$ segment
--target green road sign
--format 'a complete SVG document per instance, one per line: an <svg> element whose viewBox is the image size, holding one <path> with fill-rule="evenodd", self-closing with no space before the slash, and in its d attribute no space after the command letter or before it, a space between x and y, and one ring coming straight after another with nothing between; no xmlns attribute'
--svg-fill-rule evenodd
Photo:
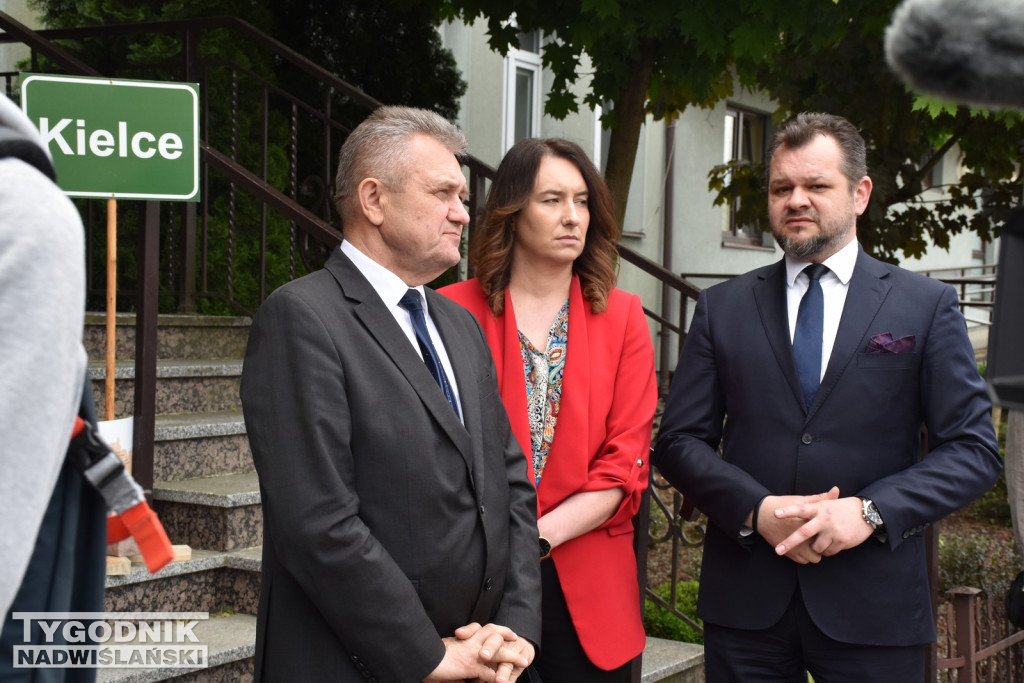
<svg viewBox="0 0 1024 683"><path fill-rule="evenodd" d="M53 158L60 186L69 196L129 199L199 201L199 163L198 84L191 84L30 74L21 74L21 107L39 130Z"/></svg>

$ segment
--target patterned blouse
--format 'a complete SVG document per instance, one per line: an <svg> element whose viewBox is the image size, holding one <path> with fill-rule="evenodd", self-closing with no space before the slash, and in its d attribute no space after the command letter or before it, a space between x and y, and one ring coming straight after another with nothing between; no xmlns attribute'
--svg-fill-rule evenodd
<svg viewBox="0 0 1024 683"><path fill-rule="evenodd" d="M528 415L531 433L532 457L536 479L535 484L539 485L553 438L560 405L562 381L567 349L568 311L569 303L567 299L548 333L546 352L540 352L520 330L519 336L526 383Z"/></svg>

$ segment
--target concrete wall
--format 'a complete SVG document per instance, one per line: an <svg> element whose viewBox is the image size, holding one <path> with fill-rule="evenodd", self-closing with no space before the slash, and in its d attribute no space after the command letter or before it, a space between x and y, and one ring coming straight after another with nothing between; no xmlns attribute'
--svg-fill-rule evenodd
<svg viewBox="0 0 1024 683"><path fill-rule="evenodd" d="M649 116L641 131L628 200L621 243L657 263L662 263L664 237L664 212L663 201L667 152L666 147L666 128L663 122L655 122ZM623 262L620 269L619 288L640 295L647 309L655 311L660 310L661 288L657 281L630 264Z"/></svg>
<svg viewBox="0 0 1024 683"><path fill-rule="evenodd" d="M781 251L773 247L759 248L737 246L723 242L723 232L728 214L728 207L713 205L714 195L708 188L707 176L713 167L723 163L726 107L731 103L747 110L770 115L775 106L764 96L737 90L735 97L710 109L689 108L679 117L676 126L673 234L672 270L683 273L711 273L738 274L772 262L781 257ZM711 282L697 279L698 284L705 285Z"/></svg>
<svg viewBox="0 0 1024 683"><path fill-rule="evenodd" d="M458 22L444 24L440 30L444 43L452 52L468 88L460 101L460 114L456 122L465 133L470 145L470 153L495 168L501 159L501 138L503 90L503 61L500 56L492 52L487 44L486 22L478 21L471 25Z"/></svg>

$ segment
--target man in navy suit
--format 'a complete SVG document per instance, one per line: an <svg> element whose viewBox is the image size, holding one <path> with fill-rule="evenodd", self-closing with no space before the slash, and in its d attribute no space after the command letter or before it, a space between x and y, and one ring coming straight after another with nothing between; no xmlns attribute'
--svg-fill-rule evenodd
<svg viewBox="0 0 1024 683"><path fill-rule="evenodd" d="M707 681L805 681L808 670L818 682L909 682L923 679L926 644L935 639L922 530L990 489L1002 471L988 401L953 288L871 258L857 245L855 220L868 206L872 183L867 174L864 140L850 123L835 115L804 113L778 131L769 148L769 212L774 236L786 254L783 260L710 288L700 295L678 365L658 437L653 464L709 518L697 613L705 623Z"/></svg>

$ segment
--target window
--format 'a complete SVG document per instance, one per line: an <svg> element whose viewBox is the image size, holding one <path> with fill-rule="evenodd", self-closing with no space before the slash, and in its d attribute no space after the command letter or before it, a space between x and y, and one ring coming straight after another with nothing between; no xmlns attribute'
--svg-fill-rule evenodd
<svg viewBox="0 0 1024 683"><path fill-rule="evenodd" d="M767 120L765 115L729 106L727 110L724 123L723 158L724 163L740 162L751 169L756 169L759 173L765 160ZM749 218L749 212L742 212L741 200L737 199L727 209L723 218L723 243L753 246L770 246L771 234L763 232L762 218L757 217ZM763 212L757 211L754 216L760 216Z"/></svg>
<svg viewBox="0 0 1024 683"><path fill-rule="evenodd" d="M505 60L505 106L503 112L503 130L502 153L506 152L515 142L528 137L535 137L539 135L541 114L541 86L542 64L540 53L541 37L539 30L519 34L519 48L510 50Z"/></svg>
<svg viewBox="0 0 1024 683"><path fill-rule="evenodd" d="M944 159L939 159L932 168L927 176L922 179L922 188L926 190L929 189L942 189L943 181L943 169ZM921 166L927 163L935 153L935 149L924 156L921 161Z"/></svg>

